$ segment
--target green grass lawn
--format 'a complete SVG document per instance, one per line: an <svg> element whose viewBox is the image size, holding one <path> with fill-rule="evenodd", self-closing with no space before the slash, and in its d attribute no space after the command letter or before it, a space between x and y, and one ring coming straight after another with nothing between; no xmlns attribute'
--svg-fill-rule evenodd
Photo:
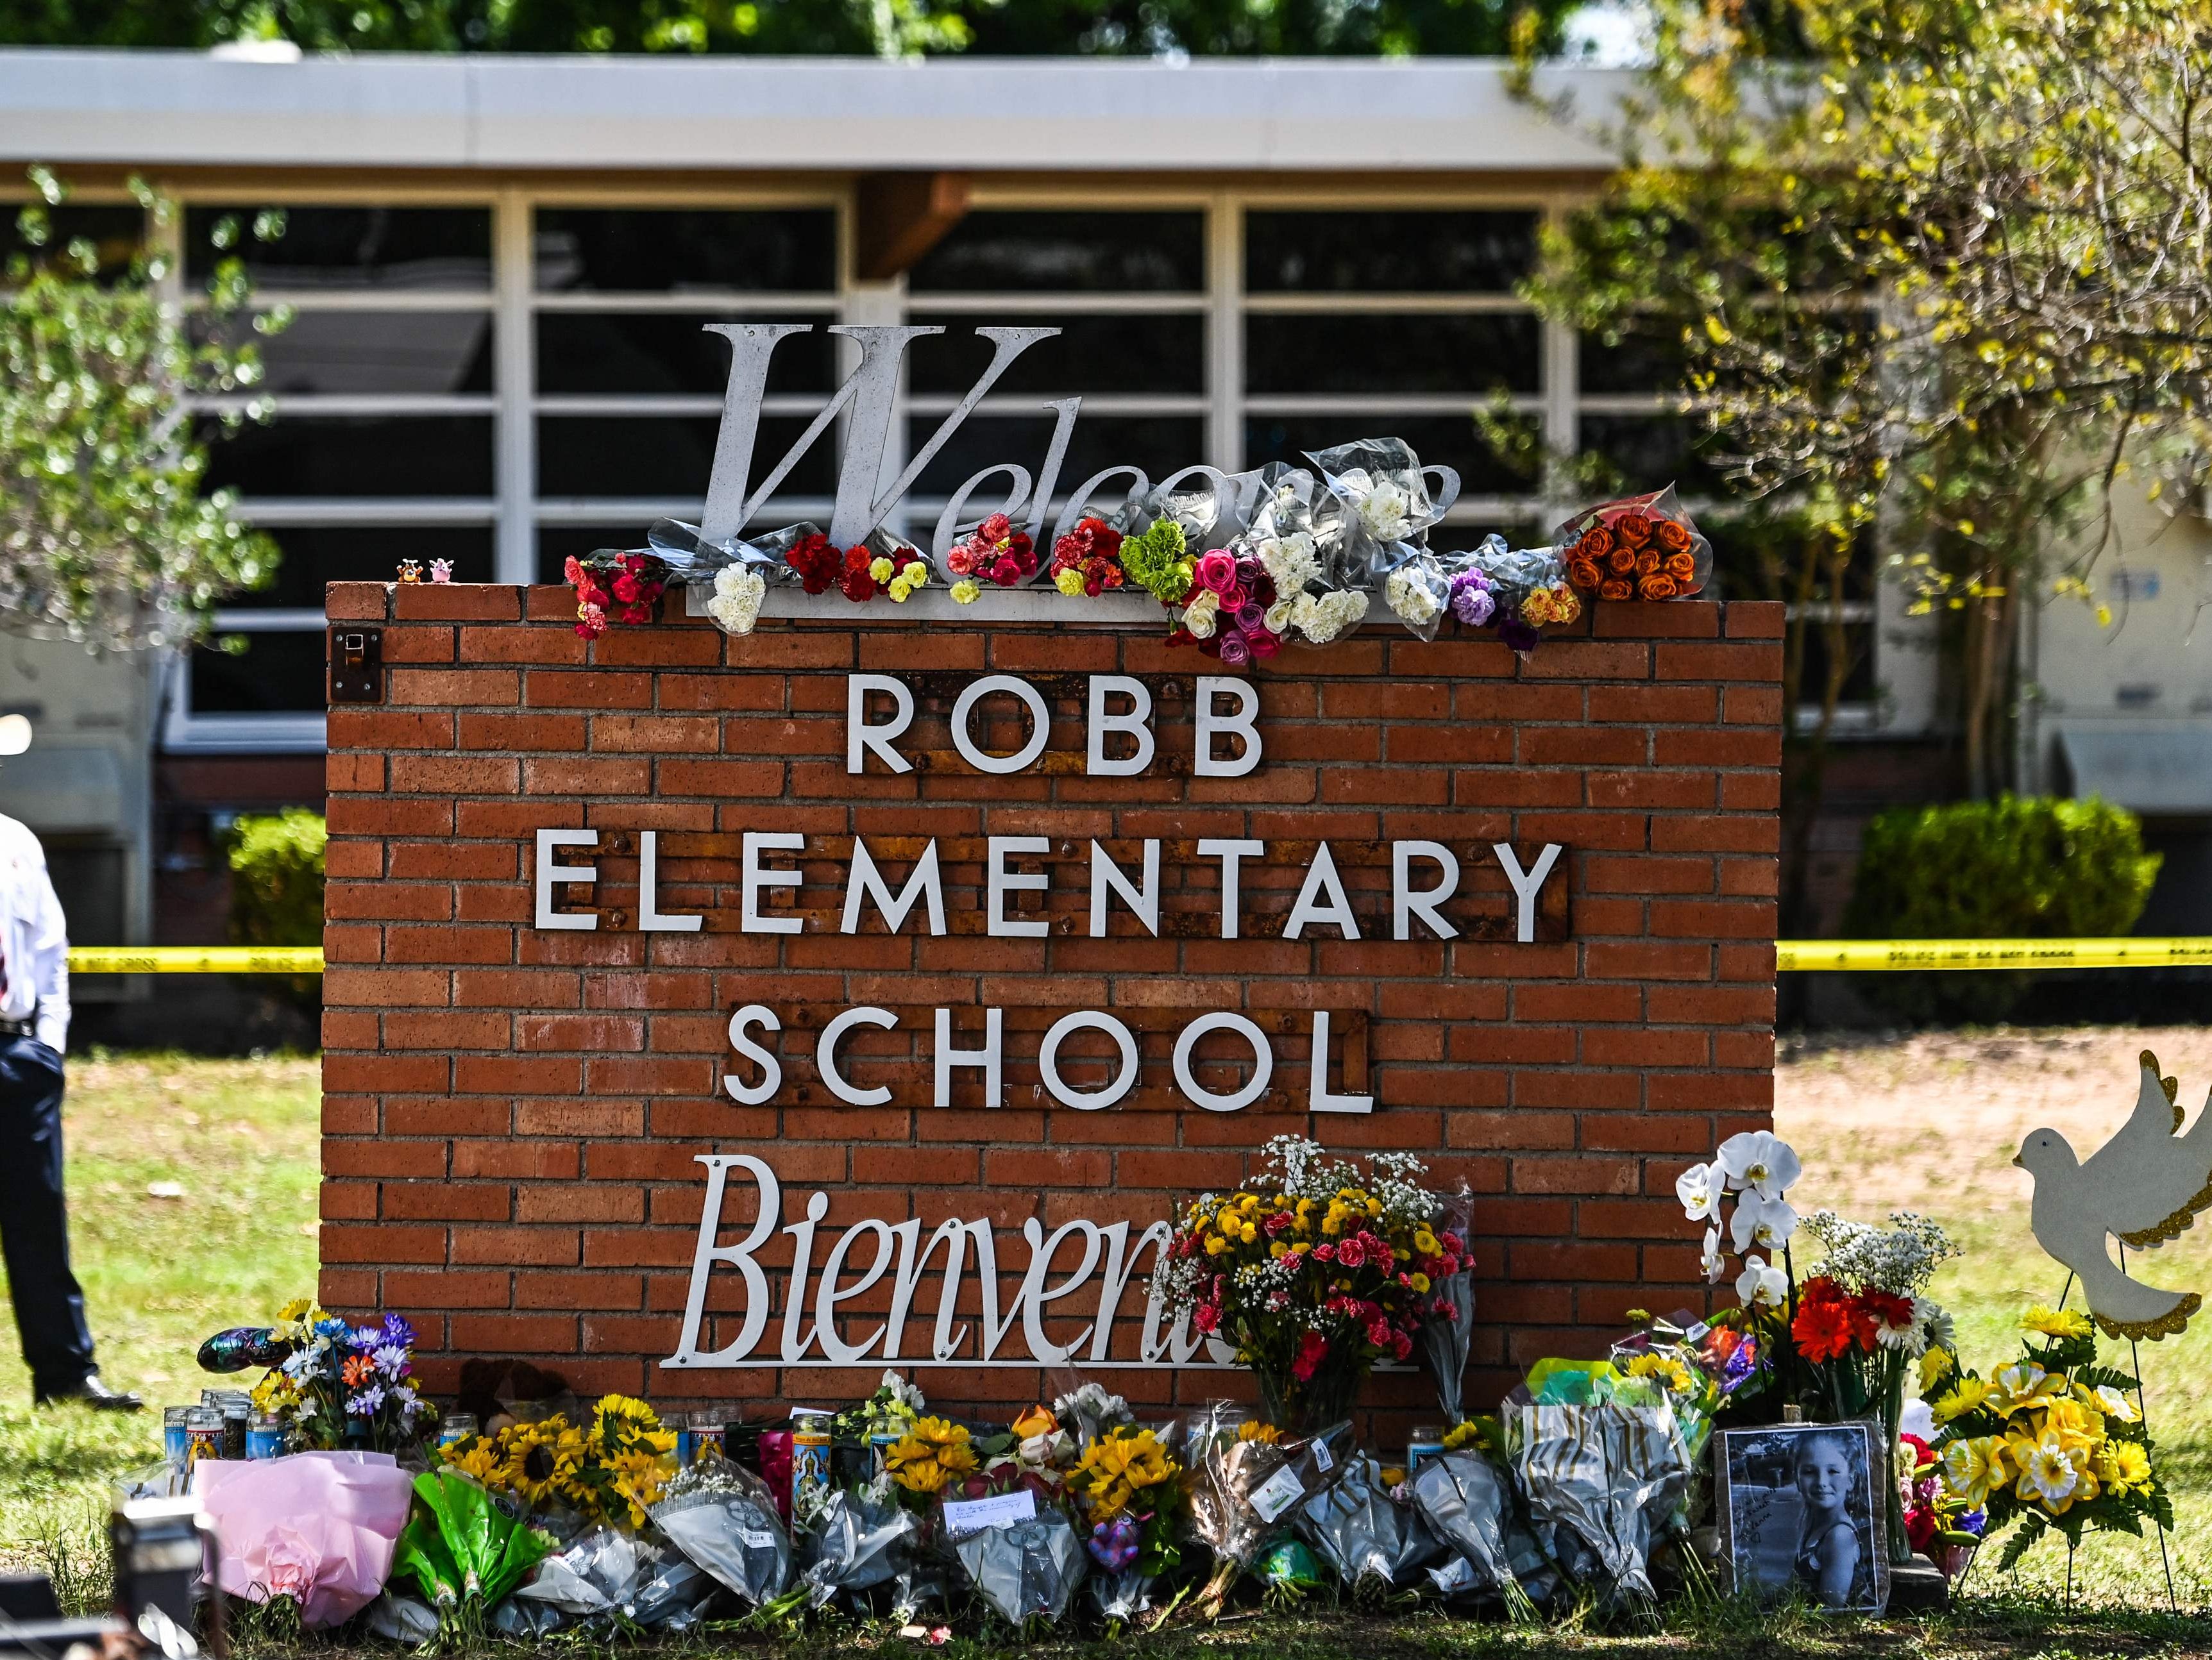
<svg viewBox="0 0 2212 1660"><path fill-rule="evenodd" d="M72 1065L67 1127L74 1247L106 1375L160 1404L193 1400L204 1380L192 1362L198 1342L222 1325L256 1321L313 1286L319 1081L312 1058L216 1061L161 1056L88 1057ZM2027 1227L2026 1179L2008 1163L2022 1132L2043 1121L2069 1130L2084 1148L2132 1101L2134 1051L2148 1041L2183 1079L2185 1105L2199 1101L2212 1076L2212 1032L2172 1034L2024 1034L1802 1047L1779 1067L1779 1126L1807 1157L1801 1208L1824 1203L1872 1221L1894 1207L1917 1208L1944 1221L1968 1253L1945 1270L1936 1293L1956 1312L1968 1361L1986 1372L2011 1355L2011 1323L2025 1304L2055 1299L2064 1275L2039 1252ZM11 1352L0 1364L0 1559L42 1560L58 1535L92 1556L108 1476L158 1457L160 1413L112 1419L70 1409L33 1414L26 1377ZM2182 1524L2169 1543L2182 1606L2212 1607L2212 1316L2182 1336L2142 1349L2150 1415ZM2032 1603L2063 1586L2064 1552L2055 1541L2037 1548L2008 1588L2032 1605L2017 1615L1989 1603L2006 1652L2177 1651L2171 1633L2130 1626L2141 1640L2078 1648ZM2163 1604L2165 1584L2156 1542L2099 1539L2076 1561L2076 1590L2106 1603ZM1510 1651L1523 1639L1400 1620L1374 1652ZM2166 1284L2212 1286L2212 1227L2199 1227L2143 1271ZM1844 1652L1815 1621L1778 1649L1771 1633L1749 1645L1759 1652ZM1310 1649L1316 1638L1276 1629L1274 1655ZM1924 1651L1943 1652L1945 1627L1924 1627L1913 1639ZM182 1198L152 1197L155 1183L179 1184ZM1716 1630L1715 1651L1741 1648Z"/></svg>

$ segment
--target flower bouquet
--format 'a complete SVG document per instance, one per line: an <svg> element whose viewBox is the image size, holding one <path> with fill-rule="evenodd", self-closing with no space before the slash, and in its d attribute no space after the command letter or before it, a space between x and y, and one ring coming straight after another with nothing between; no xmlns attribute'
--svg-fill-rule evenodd
<svg viewBox="0 0 2212 1660"><path fill-rule="evenodd" d="M289 1443L297 1449L354 1449L396 1453L411 1445L438 1421L434 1407L419 1396L411 1382L415 1331L404 1318L389 1313L377 1324L352 1327L304 1298L287 1305L280 1312L270 1342L289 1350L281 1364L267 1373L252 1393L256 1409L277 1415L286 1424Z"/></svg>
<svg viewBox="0 0 2212 1660"><path fill-rule="evenodd" d="M1276 585L1256 555L1218 548L1203 554L1193 566L1193 585L1175 621L1170 644L1195 642L1200 651L1234 668L1248 667L1253 661L1273 657L1280 650L1281 638L1267 621L1277 597Z"/></svg>
<svg viewBox="0 0 2212 1660"><path fill-rule="evenodd" d="M1502 537L1493 534L1456 561L1450 598L1455 615L1467 626L1494 626L1502 642L1525 658L1539 646L1544 627L1571 624L1579 618L1583 605L1567 580L1565 566L1551 548L1510 549Z"/></svg>
<svg viewBox="0 0 2212 1660"><path fill-rule="evenodd" d="M1268 1422L1282 1429L1306 1433L1345 1421L1369 1372L1379 1358L1403 1360L1412 1355L1436 1281L1460 1273L1466 1259L1464 1239L1449 1228L1437 1230L1444 1202L1419 1184L1426 1167L1406 1154L1376 1154L1370 1174L1351 1161L1329 1160L1317 1142L1281 1136L1266 1144L1265 1180L1254 1190L1202 1197L1188 1208L1158 1266L1155 1289L1168 1313L1188 1316L1197 1330L1226 1338L1258 1381Z"/></svg>
<svg viewBox="0 0 2212 1660"><path fill-rule="evenodd" d="M1306 455L1321 476L1327 494L1316 506L1314 522L1339 586L1348 589L1370 590L1423 550L1430 527L1440 521L1450 499L1439 503L1428 487L1427 472L1443 472L1451 497L1457 495L1457 477L1443 469L1424 469L1410 446L1399 438L1362 439Z"/></svg>
<svg viewBox="0 0 2212 1660"><path fill-rule="evenodd" d="M1577 513L1559 525L1553 535L1574 590L1584 595L1609 601L1668 599L1692 596L1703 590L1713 563L1711 546L1678 502L1672 484L1661 490L1601 504Z"/></svg>
<svg viewBox="0 0 2212 1660"><path fill-rule="evenodd" d="M1121 589L1127 579L1121 560L1122 533L1101 518L1087 515L1054 542L1048 573L1057 591L1065 596L1097 597L1103 593Z"/></svg>
<svg viewBox="0 0 2212 1660"><path fill-rule="evenodd" d="M1121 1423L1089 1436L1067 1483L1087 1531L1084 1543L1097 1571L1091 1582L1100 1611L1107 1619L1127 1621L1149 1609L1149 1589L1160 1575L1174 1572L1182 1563L1177 1534L1185 1508L1181 1481L1183 1467L1151 1429Z"/></svg>
<svg viewBox="0 0 2212 1660"><path fill-rule="evenodd" d="M387 1455L312 1451L285 1458L245 1462L205 1461L196 1468L193 1487L222 1546L217 1582L223 1591L258 1602L288 1596L298 1605L300 1624L310 1629L341 1624L375 1598L387 1578L410 1502L411 1480Z"/></svg>
<svg viewBox="0 0 2212 1660"><path fill-rule="evenodd" d="M1470 1349L1474 1314L1473 1262L1467 1243L1472 1237L1474 1197L1463 1184L1461 1191L1444 1199L1440 1227L1431 1229L1440 1245L1449 1244L1458 1258L1456 1269L1431 1275L1430 1290L1421 1307L1417 1343L1424 1365L1431 1374L1446 1422L1455 1425L1463 1421L1462 1384Z"/></svg>
<svg viewBox="0 0 2212 1660"><path fill-rule="evenodd" d="M2092 1530L2140 1534L2146 1519L2167 1530L2173 1525L2171 1500L2152 1461L2154 1445L2128 1393L2141 1390L2137 1378L2101 1364L2094 1326L2084 1314L2038 1306L2023 1316L2023 1356L1985 1380L1972 1371L1937 1374L1949 1386L1929 1404L1939 1431L1932 1448L1945 1494L1966 1507L1954 1531L1972 1538L1979 1512L1991 1533L2019 1523L1999 1558L1999 1567L2010 1568L2046 1531L2062 1532L2071 1548Z"/></svg>
<svg viewBox="0 0 2212 1660"><path fill-rule="evenodd" d="M793 1577L793 1553L771 1494L761 1478L727 1459L707 1458L675 1475L652 1504L649 1515L654 1526L688 1559L755 1609L768 1608L786 1593Z"/></svg>
<svg viewBox="0 0 2212 1660"><path fill-rule="evenodd" d="M1208 1619L1218 1618L1238 1578L1279 1535L1290 1512L1322 1492L1341 1474L1344 1462L1327 1433L1307 1437L1287 1437L1271 1425L1245 1420L1240 1408L1217 1402L1194 1414L1185 1433L1186 1453L1190 1465L1189 1497L1192 1531L1212 1553L1216 1566L1194 1606ZM1340 1423L1332 1433L1340 1439L1347 1427Z"/></svg>
<svg viewBox="0 0 2212 1660"><path fill-rule="evenodd" d="M835 586L848 601L862 604L884 594L900 603L929 582L932 572L919 549L890 532L878 528L862 542L841 551L826 535L811 524L801 524L774 540L790 539L782 554L783 563L797 576L805 593L817 596Z"/></svg>
<svg viewBox="0 0 2212 1660"><path fill-rule="evenodd" d="M399 1537L393 1569L412 1574L447 1634L471 1635L481 1633L485 1613L508 1594L554 1548L550 1536L506 1515L483 1484L456 1469L446 1468L415 1477L414 1492L420 1506Z"/></svg>
<svg viewBox="0 0 2212 1660"><path fill-rule="evenodd" d="M957 581L988 582L1001 588L1018 587L1036 576L1039 562L1030 536L1015 529L1006 512L988 516L967 535L954 542L944 555L946 573Z"/></svg>
<svg viewBox="0 0 2212 1660"><path fill-rule="evenodd" d="M1360 587L1333 579L1323 531L1316 525L1316 495L1332 513L1339 510L1334 500L1318 489L1312 474L1275 463L1260 471L1256 485L1258 498L1249 524L1234 545L1236 553L1255 557L1274 591L1261 619L1266 628L1279 639L1298 639L1311 645L1327 644L1357 627L1369 609L1369 595Z"/></svg>
<svg viewBox="0 0 2212 1660"><path fill-rule="evenodd" d="M987 1439L981 1446L985 1463L942 1490L937 1513L941 1532L971 1585L988 1607L1017 1628L1036 1618L1055 1624L1064 1617L1087 1572L1087 1553L1071 1515L1075 1502L1066 1481L1074 1463L1073 1440L1049 1409L1037 1405L1019 1415L1006 1431Z"/></svg>
<svg viewBox="0 0 2212 1660"><path fill-rule="evenodd" d="M1472 1426L1462 1424L1449 1433L1443 1454L1424 1459L1407 1481L1410 1498L1426 1530L1451 1552L1453 1559L1431 1574L1445 1596L1465 1595L1497 1597L1517 1621L1534 1618L1534 1606L1516 1572L1508 1540L1513 1520L1512 1498L1507 1479L1480 1447Z"/></svg>
<svg viewBox="0 0 2212 1660"><path fill-rule="evenodd" d="M1400 1503L1392 1489L1403 1487L1402 1472L1386 1472L1372 1457L1354 1453L1346 1457L1343 1473L1336 1481L1302 1506L1296 1515L1296 1528L1336 1576L1347 1593L1357 1593L1365 1581L1389 1589L1401 1586L1441 1552L1439 1543L1411 1503Z"/></svg>
<svg viewBox="0 0 2212 1660"><path fill-rule="evenodd" d="M588 640L603 635L612 622L633 625L651 621L654 606L666 588L667 567L654 553L632 550L599 549L580 557L571 555L564 561L563 576L574 591L577 603L575 633Z"/></svg>
<svg viewBox="0 0 2212 1660"><path fill-rule="evenodd" d="M586 1523L603 1521L634 1530L641 1529L674 1469L675 1433L664 1428L650 1405L629 1397L611 1394L601 1398L589 1427L579 1429L562 1414L506 1427L489 1437L478 1433L440 1449L444 1463L517 1500L526 1511L567 1510Z"/></svg>

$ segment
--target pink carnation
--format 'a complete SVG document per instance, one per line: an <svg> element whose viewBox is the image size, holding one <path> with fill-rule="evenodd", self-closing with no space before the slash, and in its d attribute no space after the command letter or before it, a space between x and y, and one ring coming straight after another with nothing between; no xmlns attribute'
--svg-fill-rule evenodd
<svg viewBox="0 0 2212 1660"><path fill-rule="evenodd" d="M971 576L975 571L977 560L975 551L965 542L952 546L946 554L945 561L947 569L956 577Z"/></svg>

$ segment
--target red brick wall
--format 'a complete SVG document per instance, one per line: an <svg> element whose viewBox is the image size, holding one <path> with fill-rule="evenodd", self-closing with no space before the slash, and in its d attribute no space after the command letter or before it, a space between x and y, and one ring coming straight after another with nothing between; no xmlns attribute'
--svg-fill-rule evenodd
<svg viewBox="0 0 2212 1660"><path fill-rule="evenodd" d="M1415 641L1394 626L1322 650L1286 652L1258 676L1267 760L1245 779L990 777L954 766L848 779L842 763L847 670L920 675L925 705L909 748L946 748L944 678L1113 671L1180 679L1187 691L1156 717L1163 756L1187 755L1188 677L1219 666L1126 628L917 629L883 606L852 621L764 624L748 639L677 618L586 643L569 627L566 590L334 585L333 621L383 620L388 700L331 711L321 1295L337 1308L399 1311L421 1326L433 1384L449 1384L459 1356L522 1354L586 1389L728 1397L754 1403L860 1392L867 1374L665 1370L674 1350L704 1187L694 1154L760 1153L786 1183L833 1195L828 1227L866 1215L1148 1221L1203 1184L1234 1184L1271 1136L1310 1129L1344 1148L1410 1148L1480 1195L1474 1399L1544 1353L1590 1353L1632 1308L1700 1303L1694 1236L1671 1185L1681 1166L1771 1109L1781 609L1766 603L1606 606L1524 664L1489 640ZM1328 838L1358 905L1386 928L1318 940L630 932L636 866L619 833L803 830L836 850L808 865L803 906L834 906L842 892L844 837L1102 836ZM883 1110L830 1102L812 1081L810 1042L787 1048L783 1100L740 1108L720 1092L732 1008L997 1004L1008 1011L1008 1106L994 1112L928 1106L927 1033L868 1080L896 1082ZM1392 942L1380 870L1345 856L1390 837L1567 845L1545 931L1568 938ZM1373 1116L1308 1118L1302 1020L1279 1042L1278 1085L1253 1108L1218 1116L1175 1093L1164 1056L1188 1014L1225 1008L1365 1012ZM1143 1084L1120 1108L1042 1110L1024 1060L1036 1029L1069 1008L1121 1010L1146 1034ZM541 826L605 831L599 887L606 931L552 933L532 926L532 837ZM735 911L734 861L663 854L665 907ZM933 1400L1030 1399L1033 1372L935 1371L923 1375ZM1249 871L1247 912L1286 907L1299 871ZM1411 1409L1430 1398L1417 1378L1377 1379L1372 1399ZM1056 706L1053 750L1082 752L1081 707ZM1115 1374L1133 1398L1170 1398L1160 1371ZM1204 900L1202 873L1171 873L1168 909ZM1202 1372L1186 1395L1233 1393L1237 1381ZM1503 915L1501 879L1465 913Z"/></svg>

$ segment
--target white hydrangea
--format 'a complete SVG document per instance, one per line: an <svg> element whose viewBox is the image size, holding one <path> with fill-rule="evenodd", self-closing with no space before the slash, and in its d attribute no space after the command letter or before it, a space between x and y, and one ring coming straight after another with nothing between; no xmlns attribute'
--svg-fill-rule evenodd
<svg viewBox="0 0 2212 1660"><path fill-rule="evenodd" d="M1303 594L1294 605L1291 621L1311 643L1318 645L1328 643L1358 624L1364 616L1369 604L1367 594L1357 590L1334 590L1318 597Z"/></svg>
<svg viewBox="0 0 2212 1660"><path fill-rule="evenodd" d="M1440 615L1443 607L1442 601L1430 584L1417 579L1419 573L1414 566L1408 566L1392 571L1385 580L1384 597L1392 613L1413 627L1425 627Z"/></svg>
<svg viewBox="0 0 2212 1660"><path fill-rule="evenodd" d="M726 633L734 635L748 635L756 626L765 592L766 582L757 572L732 564L717 572L707 609L713 621Z"/></svg>

